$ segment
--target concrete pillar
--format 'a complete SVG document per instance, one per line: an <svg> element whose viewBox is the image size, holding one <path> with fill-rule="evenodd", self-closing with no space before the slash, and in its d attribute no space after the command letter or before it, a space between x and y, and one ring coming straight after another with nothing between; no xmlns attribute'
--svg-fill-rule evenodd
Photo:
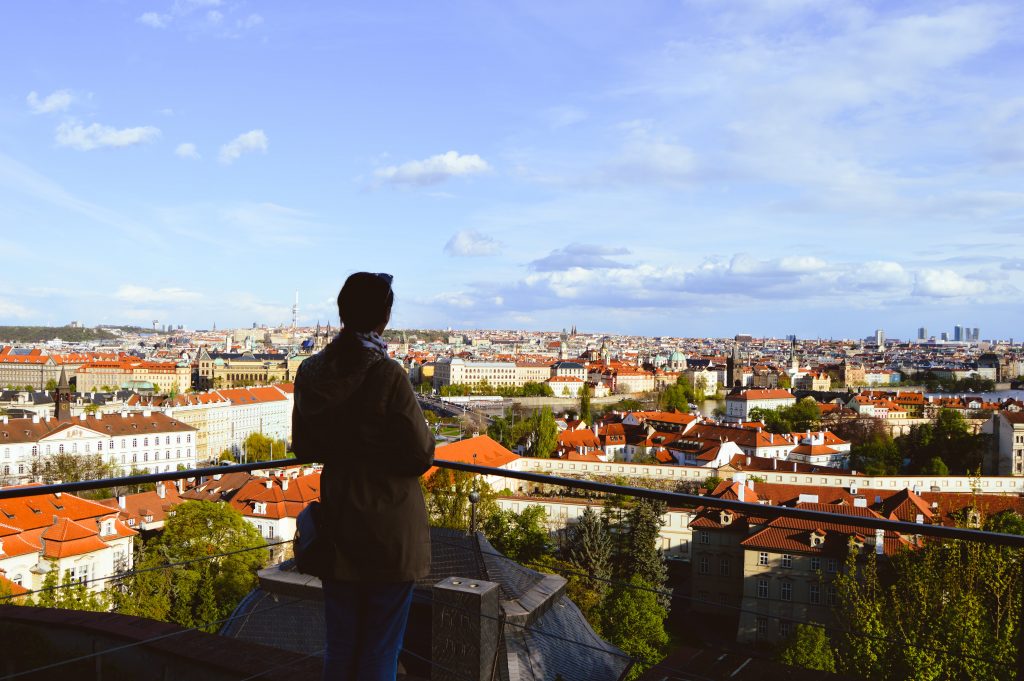
<svg viewBox="0 0 1024 681"><path fill-rule="evenodd" d="M433 586L432 627L432 681L491 681L493 667L496 662L500 630L499 584L493 582L457 577L449 577Z"/></svg>

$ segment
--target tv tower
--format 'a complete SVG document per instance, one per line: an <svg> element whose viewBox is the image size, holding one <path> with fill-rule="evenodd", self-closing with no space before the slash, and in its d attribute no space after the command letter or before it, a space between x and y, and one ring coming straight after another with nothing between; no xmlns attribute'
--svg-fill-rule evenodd
<svg viewBox="0 0 1024 681"><path fill-rule="evenodd" d="M299 302L299 294L297 289L295 292L295 301L292 307L292 320L291 327L294 331L297 327L297 321Z"/></svg>

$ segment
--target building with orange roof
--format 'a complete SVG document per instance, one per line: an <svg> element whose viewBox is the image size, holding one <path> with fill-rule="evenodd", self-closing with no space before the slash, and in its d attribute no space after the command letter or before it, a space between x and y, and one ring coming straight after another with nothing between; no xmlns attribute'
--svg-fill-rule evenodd
<svg viewBox="0 0 1024 681"><path fill-rule="evenodd" d="M61 578L66 574L73 580L88 581L88 588L97 592L104 590L106 579L132 567L135 531L119 519L117 511L107 506L66 493L55 493L0 500L0 574L17 586L29 590L40 589L47 573L52 569L58 570Z"/></svg>
<svg viewBox="0 0 1024 681"><path fill-rule="evenodd" d="M69 419L0 417L0 473L7 482L27 482L33 473L33 467L49 454L100 455L126 475L134 468L148 472L167 472L180 466L194 468L196 460L195 439L196 429L161 412L144 410L136 412L123 411L118 414L84 414Z"/></svg>
<svg viewBox="0 0 1024 681"><path fill-rule="evenodd" d="M155 483L154 490L126 495L121 495L115 498L100 500L99 503L117 510L119 519L130 528L143 532L150 532L162 530L166 519L172 515L175 507L184 501L179 494L178 486L169 480Z"/></svg>
<svg viewBox="0 0 1024 681"><path fill-rule="evenodd" d="M750 389L726 396L726 417L742 421L750 421L750 414L753 409L762 409L771 410L794 405L796 401L795 396L787 390L779 389Z"/></svg>
<svg viewBox="0 0 1024 681"><path fill-rule="evenodd" d="M77 391L82 392L90 392L98 390L124 388L162 393L174 392L183 393L192 386L192 367L186 362L164 362L147 360L126 356L116 359L94 359L81 364L77 370Z"/></svg>
<svg viewBox="0 0 1024 681"><path fill-rule="evenodd" d="M516 471L524 469L521 457L486 435L481 435L463 440L436 447L434 459L465 463ZM484 476L483 480L494 490L509 489L515 491L527 488L528 482L505 477L496 474ZM425 473L423 477L429 477L435 474L438 469L435 465Z"/></svg>
<svg viewBox="0 0 1024 681"><path fill-rule="evenodd" d="M97 360L111 361L126 356L118 353L98 352L49 353L39 348L17 348L10 346L0 346L0 386L12 386L17 387L30 386L42 392L49 381L58 381L62 368L69 379L75 377L80 366L87 362Z"/></svg>

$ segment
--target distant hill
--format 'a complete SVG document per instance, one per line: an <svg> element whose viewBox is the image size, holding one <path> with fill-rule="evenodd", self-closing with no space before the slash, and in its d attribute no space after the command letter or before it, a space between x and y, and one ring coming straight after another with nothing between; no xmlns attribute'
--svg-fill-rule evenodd
<svg viewBox="0 0 1024 681"><path fill-rule="evenodd" d="M0 326L0 343L36 343L48 341L57 338L70 342L80 342L117 339L117 336L106 330L65 326L61 327L27 326Z"/></svg>

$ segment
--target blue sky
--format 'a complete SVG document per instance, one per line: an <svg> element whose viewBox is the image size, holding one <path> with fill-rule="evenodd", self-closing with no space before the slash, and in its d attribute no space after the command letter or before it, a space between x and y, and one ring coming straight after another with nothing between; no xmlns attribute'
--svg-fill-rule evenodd
<svg viewBox="0 0 1024 681"><path fill-rule="evenodd" d="M221 0L113 0L105 2L4 3L0 17L0 202L0 323L180 323L192 328L286 322L298 288L303 323L334 318L333 299L346 274L362 269L395 273L397 327L562 329L690 336L735 334L863 337L880 326L892 337L910 337L922 325L935 334L959 324L982 327L982 337L1024 337L1024 78L1024 25L1020 3L834 2L827 0L693 0L678 2L269 2Z"/></svg>

